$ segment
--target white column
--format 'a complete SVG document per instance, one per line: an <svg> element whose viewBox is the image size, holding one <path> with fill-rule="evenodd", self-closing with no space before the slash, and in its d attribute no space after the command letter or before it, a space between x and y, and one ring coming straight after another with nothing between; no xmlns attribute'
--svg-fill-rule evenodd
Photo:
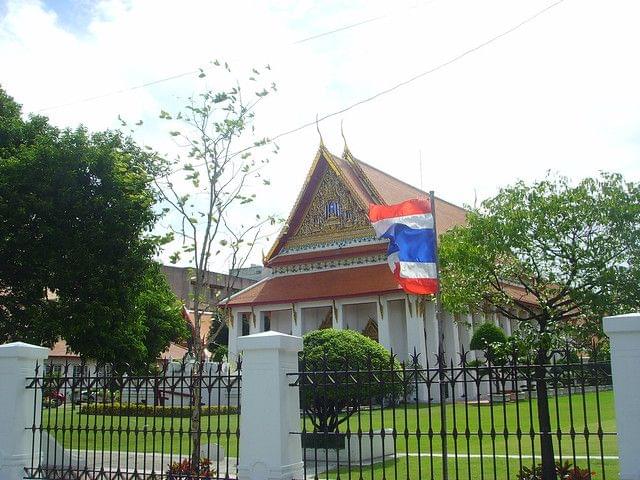
<svg viewBox="0 0 640 480"><path fill-rule="evenodd" d="M36 427L40 427L41 395L35 395L33 390L25 388L27 384L26 378L34 375L36 362L42 363L48 356L49 349L20 342L0 345L0 426L0 480L21 480L25 475L24 468L31 466L33 434L30 428L35 423ZM39 436L35 443L33 458L37 468L39 462Z"/></svg>
<svg viewBox="0 0 640 480"><path fill-rule="evenodd" d="M302 308L297 304L292 304L292 319L291 317L292 326L291 331L294 336L302 336Z"/></svg>
<svg viewBox="0 0 640 480"><path fill-rule="evenodd" d="M410 363L415 351L418 355L418 363L425 369L427 360L427 354L425 338L424 321L424 317L421 312L418 312L418 298L414 295L407 295L405 299L406 333L407 331L407 347ZM416 393L419 402L428 402L428 396L427 385L423 383L419 383Z"/></svg>
<svg viewBox="0 0 640 480"><path fill-rule="evenodd" d="M228 341L229 361L235 361L239 352L237 345L237 340L242 334L242 313L234 309L232 309L231 317L232 321L228 326L228 330L229 334Z"/></svg>
<svg viewBox="0 0 640 480"><path fill-rule="evenodd" d="M456 316L447 313L446 320L451 324L452 340L452 345L451 358L454 369L460 368L461 358L460 354L461 352L461 345L460 340L459 327ZM455 398L461 398L464 394L464 386L462 376L459 376L460 381L455 383L455 393L454 391ZM456 371L454 370L454 376Z"/></svg>
<svg viewBox="0 0 640 480"><path fill-rule="evenodd" d="M302 350L302 338L271 331L239 338L239 346L244 352L242 373L243 377L240 424L241 435L239 448L241 452L238 473L238 478L250 480L271 480L300 479L304 478L302 456L301 439L299 435L289 433L300 429L300 408L298 387L290 387L291 379L285 374L298 371L298 352Z"/></svg>
<svg viewBox="0 0 640 480"><path fill-rule="evenodd" d="M333 319L332 324L333 328L338 329L344 329L344 305L340 302L336 302L331 306L332 310L332 317Z"/></svg>
<svg viewBox="0 0 640 480"><path fill-rule="evenodd" d="M511 324L511 320L507 317L503 315L502 316L502 320L503 318L502 324L504 325L503 330L504 328L505 333L508 337L512 335Z"/></svg>
<svg viewBox="0 0 640 480"><path fill-rule="evenodd" d="M426 348L430 367L434 367L436 364L436 358L439 348L439 338L440 334L439 330L438 321L436 315L436 303L432 301L427 303L425 311L425 319L427 339L426 342Z"/></svg>
<svg viewBox="0 0 640 480"><path fill-rule="evenodd" d="M426 331L426 354L427 356L429 369L435 369L438 367L437 360L437 356L439 352L440 333L436 311L436 303L432 301L426 304L424 315L424 319ZM429 393L432 401L436 403L440 401L440 386L437 380L429 387ZM423 365L427 366L427 360ZM429 377L433 376L430 372Z"/></svg>
<svg viewBox="0 0 640 480"><path fill-rule="evenodd" d="M249 331L250 334L254 334L262 332L263 328L262 321L262 310L254 309L249 315L250 328Z"/></svg>
<svg viewBox="0 0 640 480"><path fill-rule="evenodd" d="M378 327L378 339L380 344L388 350L392 350L391 338L390 323L387 300L383 297L379 297L376 309L377 318L376 319Z"/></svg>
<svg viewBox="0 0 640 480"><path fill-rule="evenodd" d="M611 345L611 361L615 403L620 473L619 480L640 480L640 456L637 449L640 444L640 403L638 399L640 392L640 376L637 371L640 364L640 313L629 314L603 318L603 331L609 336Z"/></svg>

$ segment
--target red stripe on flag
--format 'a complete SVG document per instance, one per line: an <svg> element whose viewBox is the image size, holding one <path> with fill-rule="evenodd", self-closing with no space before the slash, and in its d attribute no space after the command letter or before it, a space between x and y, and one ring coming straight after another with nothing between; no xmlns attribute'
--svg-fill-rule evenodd
<svg viewBox="0 0 640 480"><path fill-rule="evenodd" d="M434 295L438 293L439 289L439 283L438 279L432 278L408 278L400 277L400 264L396 262L393 272L394 276L404 291L408 293L420 295Z"/></svg>
<svg viewBox="0 0 640 480"><path fill-rule="evenodd" d="M370 204L369 209L369 218L372 223L383 219L404 216L422 214L431 213L431 207L429 199L412 199L401 203L393 205L382 205Z"/></svg>

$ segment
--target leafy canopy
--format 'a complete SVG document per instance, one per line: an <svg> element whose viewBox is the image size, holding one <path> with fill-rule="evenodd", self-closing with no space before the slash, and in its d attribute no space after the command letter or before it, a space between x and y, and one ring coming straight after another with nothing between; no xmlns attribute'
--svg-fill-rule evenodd
<svg viewBox="0 0 640 480"><path fill-rule="evenodd" d="M529 340L544 349L550 348L553 339L561 338L564 328L577 322L598 322L602 315L626 312L640 307L640 294L637 288L640 278L640 185L626 181L618 174L603 173L597 178L587 178L572 186L567 178L552 176L531 185L520 182L499 192L497 196L482 203L480 208L469 213L467 225L455 228L443 235L440 244L440 257L442 269L443 301L448 309L458 312L481 309L487 302L509 318L534 321L537 331L530 331ZM524 333L530 322L521 322Z"/></svg>
<svg viewBox="0 0 640 480"><path fill-rule="evenodd" d="M34 116L24 121L19 105L0 88L0 252L0 340L5 341L19 340L50 345L62 336L73 351L101 361L133 366L153 361L171 340L185 333L178 303L152 261L158 241L148 233L158 218L153 209L155 197L147 170L149 159L132 141L115 132L108 131L90 134L84 128L60 130L49 125L46 118Z"/></svg>

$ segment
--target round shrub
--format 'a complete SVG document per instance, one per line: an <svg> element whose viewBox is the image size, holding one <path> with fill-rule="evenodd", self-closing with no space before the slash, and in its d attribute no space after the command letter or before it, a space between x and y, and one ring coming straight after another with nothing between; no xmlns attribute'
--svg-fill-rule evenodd
<svg viewBox="0 0 640 480"><path fill-rule="evenodd" d="M492 344L503 344L507 342L507 337L504 331L499 327L491 323L485 323L480 325L474 333L470 342L470 348L473 350L481 350L485 351L489 350Z"/></svg>
<svg viewBox="0 0 640 480"><path fill-rule="evenodd" d="M344 422L363 405L380 403L386 400L395 400L407 392L407 379L403 378L400 365L382 345L355 331L349 330L324 329L311 332L304 336L304 348L301 360L301 371L306 372L301 376L300 383L302 407L311 419L316 431L323 432L337 432L340 424Z"/></svg>

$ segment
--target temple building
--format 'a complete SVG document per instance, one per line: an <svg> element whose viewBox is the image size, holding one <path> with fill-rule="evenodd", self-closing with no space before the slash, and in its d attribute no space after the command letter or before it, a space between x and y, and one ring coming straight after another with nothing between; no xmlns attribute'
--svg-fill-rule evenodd
<svg viewBox="0 0 640 480"><path fill-rule="evenodd" d="M439 335L434 302L407 294L400 288L387 263L387 240L378 240L367 216L369 204L394 204L410 199L428 197L427 193L389 175L355 158L346 147L342 156L333 155L321 143L302 189L295 203L285 226L264 260L264 265L271 270L270 276L233 295L227 303L231 310L229 325L229 350L231 355L237 354L237 340L239 336L270 330L296 335L323 328L353 329L373 338L404 360L414 351L420 354L420 363L433 362L438 349ZM495 322L509 335L516 326L508 319L492 311L456 316L444 312L441 319L446 355L454 359L463 347L467 351L474 326L487 321ZM437 234L465 223L466 210L436 197L435 204Z"/></svg>

